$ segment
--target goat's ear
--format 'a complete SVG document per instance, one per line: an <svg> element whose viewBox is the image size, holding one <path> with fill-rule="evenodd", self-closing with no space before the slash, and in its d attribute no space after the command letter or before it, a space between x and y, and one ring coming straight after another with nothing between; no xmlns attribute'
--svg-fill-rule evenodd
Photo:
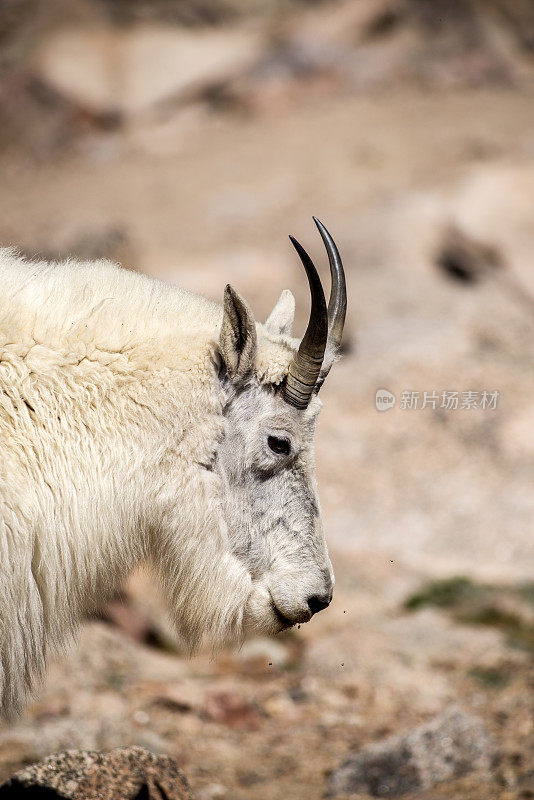
<svg viewBox="0 0 534 800"><path fill-rule="evenodd" d="M224 292L223 317L219 341L220 353L229 375L233 381L241 381L247 378L253 370L257 349L257 338L255 321L247 302L228 284Z"/></svg>
<svg viewBox="0 0 534 800"><path fill-rule="evenodd" d="M290 336L294 319L295 311L295 300L293 294L287 289L282 291L279 299L265 323L265 327L270 333Z"/></svg>

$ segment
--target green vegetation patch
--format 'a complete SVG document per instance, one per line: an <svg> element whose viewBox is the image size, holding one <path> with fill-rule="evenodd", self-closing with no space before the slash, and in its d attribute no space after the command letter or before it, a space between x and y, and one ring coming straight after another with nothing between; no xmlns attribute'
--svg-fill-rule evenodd
<svg viewBox="0 0 534 800"><path fill-rule="evenodd" d="M409 596L405 602L405 608L409 610L415 610L425 607L457 608L459 604L474 600L480 601L482 595L486 595L486 589L463 576L457 576L447 579L433 581L427 584L419 591Z"/></svg>
<svg viewBox="0 0 534 800"><path fill-rule="evenodd" d="M485 686L490 688L501 689L505 688L510 682L510 673L502 669L495 667L491 667L475 666L468 672L468 676L472 678Z"/></svg>
<svg viewBox="0 0 534 800"><path fill-rule="evenodd" d="M404 609L412 611L427 607L447 609L458 622L496 628L505 635L509 644L534 652L534 616L531 609L534 604L534 583L522 583L517 585L505 586L478 583L464 576L454 576L448 579L432 581L423 586L420 590L410 595L404 602Z"/></svg>

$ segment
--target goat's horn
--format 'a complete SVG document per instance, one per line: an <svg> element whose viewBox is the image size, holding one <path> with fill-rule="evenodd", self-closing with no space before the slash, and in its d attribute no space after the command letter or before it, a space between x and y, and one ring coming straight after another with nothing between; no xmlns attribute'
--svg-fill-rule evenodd
<svg viewBox="0 0 534 800"><path fill-rule="evenodd" d="M325 227L317 218L313 218L323 240L328 255L331 277L331 289L328 307L328 331L327 356L321 370L315 389L318 393L329 372L341 342L345 319L347 303L346 284L343 266L339 252L333 239Z"/></svg>
<svg viewBox="0 0 534 800"><path fill-rule="evenodd" d="M308 406L320 373L328 337L328 314L324 294L319 276L312 260L296 239L289 237L299 256L307 274L311 296L311 307L310 316L307 328L298 350L291 362L286 380L283 389L283 397L286 402L299 409L303 409Z"/></svg>

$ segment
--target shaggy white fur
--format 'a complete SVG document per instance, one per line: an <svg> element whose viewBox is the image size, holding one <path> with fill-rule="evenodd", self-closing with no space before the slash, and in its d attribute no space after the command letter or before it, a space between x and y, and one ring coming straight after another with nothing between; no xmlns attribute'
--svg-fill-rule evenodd
<svg viewBox="0 0 534 800"><path fill-rule="evenodd" d="M246 302L230 287L225 288L224 307L106 262L28 262L6 249L0 251L0 620L0 714L16 714L45 669L47 652L65 646L81 620L111 596L134 566L147 562L161 583L173 621L193 652L205 639L213 648L240 640L249 632L271 633L309 618L332 599L333 575L322 530L314 477L313 434L320 402L315 396L302 412L287 404L276 388L285 376L298 343L289 337L295 307L291 293L283 292L265 327L256 323Z"/></svg>
<svg viewBox="0 0 534 800"><path fill-rule="evenodd" d="M217 344L222 316L221 306L106 262L55 264L25 261L12 250L0 250L0 639L0 692L2 713L16 713L44 668L48 650L63 647L81 618L105 601L134 566L148 559L163 577L170 610L193 649L205 635L214 645L242 636L246 607L254 614L253 584L249 570L228 548L228 534L221 509L220 480L208 467L223 433L225 395L216 377L221 362ZM257 325L256 381L276 384L286 374L294 343Z"/></svg>

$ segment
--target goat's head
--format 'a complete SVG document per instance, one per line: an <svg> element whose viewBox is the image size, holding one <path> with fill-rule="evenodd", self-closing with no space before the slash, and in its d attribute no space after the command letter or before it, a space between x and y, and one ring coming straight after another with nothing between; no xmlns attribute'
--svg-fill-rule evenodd
<svg viewBox="0 0 534 800"><path fill-rule="evenodd" d="M341 340L346 308L345 278L339 253L330 235L319 221L315 220L328 252L332 282L330 300L327 308L320 279L311 259L298 242L291 238L306 271L311 293L311 312L306 332L299 345L289 338L294 314L294 301L290 292L284 291L265 325L267 335L284 342L292 354L286 373L278 384L259 379L255 367L258 345L257 328L248 305L229 285L226 289L219 347L221 359L220 379L227 393L225 434L219 446L214 465L223 485L223 507L233 552L246 566L253 578L255 589L249 601L245 621L249 630L273 632L308 619L331 602L334 579L323 533L314 473L313 442L315 423L322 402L316 396L334 361Z"/></svg>

